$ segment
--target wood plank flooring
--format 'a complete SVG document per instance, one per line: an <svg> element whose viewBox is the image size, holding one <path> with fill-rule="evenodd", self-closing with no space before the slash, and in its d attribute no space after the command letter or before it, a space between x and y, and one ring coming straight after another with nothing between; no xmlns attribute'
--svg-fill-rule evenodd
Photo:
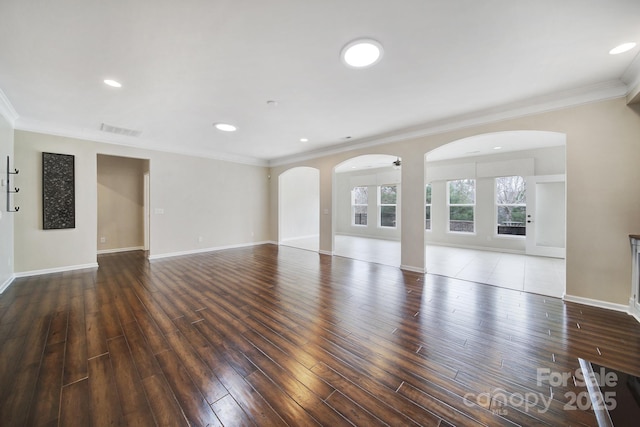
<svg viewBox="0 0 640 427"><path fill-rule="evenodd" d="M265 245L148 262L141 251L99 256L99 269L19 278L0 297L0 424L4 426L40 425L81 426L123 425L140 426L217 425L236 426L386 425L397 426L597 425L593 410L571 410L571 398L587 391L574 381L579 357L640 376L640 325L629 315L568 303L548 297L436 276L408 273L392 267L324 255L293 248ZM567 373L571 379L559 384L553 376Z"/></svg>

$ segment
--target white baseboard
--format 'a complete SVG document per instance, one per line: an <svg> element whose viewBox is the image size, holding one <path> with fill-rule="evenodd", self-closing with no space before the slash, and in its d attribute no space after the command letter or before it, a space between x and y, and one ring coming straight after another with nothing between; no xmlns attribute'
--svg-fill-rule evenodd
<svg viewBox="0 0 640 427"><path fill-rule="evenodd" d="M523 250L510 249L494 247L485 246L463 245L459 244L425 241L425 245L428 246L449 247L461 249L465 249L495 252L512 254L521 255L526 255L525 251Z"/></svg>
<svg viewBox="0 0 640 427"><path fill-rule="evenodd" d="M621 304L598 300L582 297L564 294L563 299L564 301L576 303L610 310L628 313L629 309L628 305Z"/></svg>
<svg viewBox="0 0 640 427"><path fill-rule="evenodd" d="M319 238L319 235L317 234L313 235L309 235L296 237L284 239L280 242L286 242L304 239Z"/></svg>
<svg viewBox="0 0 640 427"><path fill-rule="evenodd" d="M0 294L2 294L11 284L15 278L16 277L15 275L11 275L1 286L0 284Z"/></svg>
<svg viewBox="0 0 640 427"><path fill-rule="evenodd" d="M401 265L400 268L402 270L423 274L426 273L426 269L422 268L414 267L413 266Z"/></svg>
<svg viewBox="0 0 640 427"><path fill-rule="evenodd" d="M98 263L91 263L89 264L78 265L70 266L60 267L48 269L37 270L21 272L17 272L13 275L17 278L20 277L26 277L47 274L85 269L98 268Z"/></svg>
<svg viewBox="0 0 640 427"><path fill-rule="evenodd" d="M99 250L98 249L97 254L106 254L124 252L140 250L144 250L144 246L139 246L137 247L119 248L109 249Z"/></svg>
<svg viewBox="0 0 640 427"><path fill-rule="evenodd" d="M368 234L349 233L345 232L336 232L335 234L336 236L355 237L366 238L370 239L390 241L399 242L401 241L400 237L392 237L380 236Z"/></svg>
<svg viewBox="0 0 640 427"><path fill-rule="evenodd" d="M636 304L633 297L631 297L630 299L629 297L628 313L632 316L639 322L640 322L640 310L636 309Z"/></svg>
<svg viewBox="0 0 640 427"><path fill-rule="evenodd" d="M248 247L256 246L266 244L278 244L270 241L263 241L261 242L257 242L242 244L224 246L204 248L192 250L176 252L160 254L149 255L148 258L150 260L154 260L173 257L189 255L211 252L229 249L243 248Z"/></svg>

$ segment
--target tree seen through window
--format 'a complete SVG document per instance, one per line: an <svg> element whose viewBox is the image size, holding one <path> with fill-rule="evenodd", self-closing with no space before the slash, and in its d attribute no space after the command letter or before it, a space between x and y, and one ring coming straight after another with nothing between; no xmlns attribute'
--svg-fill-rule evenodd
<svg viewBox="0 0 640 427"><path fill-rule="evenodd" d="M526 188L524 176L509 176L496 178L497 231L498 235L526 235Z"/></svg>

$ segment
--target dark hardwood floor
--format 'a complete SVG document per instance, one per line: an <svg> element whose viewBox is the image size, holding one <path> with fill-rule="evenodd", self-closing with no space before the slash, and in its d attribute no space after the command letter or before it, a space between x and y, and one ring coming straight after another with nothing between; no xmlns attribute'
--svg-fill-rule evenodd
<svg viewBox="0 0 640 427"><path fill-rule="evenodd" d="M99 269L19 278L0 297L0 422L2 426L41 425L87 426L116 425L229 425L292 425L490 426L503 425L597 425L593 411L585 407L585 390L574 377L581 358L634 374L640 375L640 325L629 315L564 302L557 299L431 275L410 274L396 268L271 245L266 245L148 262L141 251L99 256Z"/></svg>

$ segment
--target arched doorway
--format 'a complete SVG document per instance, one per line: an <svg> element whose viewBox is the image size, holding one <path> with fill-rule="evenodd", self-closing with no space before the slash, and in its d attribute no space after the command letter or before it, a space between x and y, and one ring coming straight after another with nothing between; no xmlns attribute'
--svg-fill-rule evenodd
<svg viewBox="0 0 640 427"><path fill-rule="evenodd" d="M401 159L396 156L382 154L378 155L363 155L346 160L335 167L333 173L333 227L334 255L399 267L401 263L401 222L400 218L401 204Z"/></svg>
<svg viewBox="0 0 640 427"><path fill-rule="evenodd" d="M538 131L510 131L478 135L452 142L425 154L426 210L425 224L426 264L427 272L488 284L558 297L562 296L565 290L565 264L564 260L566 204L565 176L566 172L565 152L566 136L562 133Z"/></svg>
<svg viewBox="0 0 640 427"><path fill-rule="evenodd" d="M279 177L279 234L278 238L279 244L315 251L319 251L319 231L320 207L319 172L316 168L304 167L297 167L283 172Z"/></svg>

